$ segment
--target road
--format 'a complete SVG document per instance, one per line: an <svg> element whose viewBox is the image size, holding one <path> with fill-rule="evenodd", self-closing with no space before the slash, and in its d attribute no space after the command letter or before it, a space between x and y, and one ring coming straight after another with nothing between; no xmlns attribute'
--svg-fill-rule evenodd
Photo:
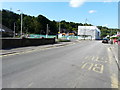
<svg viewBox="0 0 120 90"><path fill-rule="evenodd" d="M47 48L40 50L38 49L33 51L29 51L19 54L17 54L9 56L3 56L2 59L2 82L3 88L118 88L118 68L114 58L108 44L102 44L101 41L81 41L78 43L76 43L59 47L55 47Z"/></svg>

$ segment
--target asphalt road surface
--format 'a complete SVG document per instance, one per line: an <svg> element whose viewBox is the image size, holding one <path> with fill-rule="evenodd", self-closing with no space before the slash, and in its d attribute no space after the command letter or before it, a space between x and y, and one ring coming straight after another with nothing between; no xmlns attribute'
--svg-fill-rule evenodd
<svg viewBox="0 0 120 90"><path fill-rule="evenodd" d="M68 45L57 47L46 48L41 50L39 48L35 50L31 51L27 50L29 51L19 54L11 55L7 56L7 55L2 57L2 84L3 88L118 88L119 83L118 82L118 68L114 58L108 44L104 44L99 41L81 41L78 43L76 43Z"/></svg>

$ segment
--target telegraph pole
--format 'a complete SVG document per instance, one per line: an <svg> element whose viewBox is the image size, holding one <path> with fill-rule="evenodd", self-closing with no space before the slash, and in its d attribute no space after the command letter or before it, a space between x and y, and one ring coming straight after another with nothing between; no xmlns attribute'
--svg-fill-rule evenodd
<svg viewBox="0 0 120 90"><path fill-rule="evenodd" d="M84 33L84 39L85 41L86 33L86 27L85 25ZM87 20L87 17L85 20L85 24L86 24Z"/></svg>
<svg viewBox="0 0 120 90"><path fill-rule="evenodd" d="M15 30L16 26L14 21L14 33L13 37L15 38Z"/></svg>
<svg viewBox="0 0 120 90"><path fill-rule="evenodd" d="M21 12L21 37L22 35L22 31L23 19L23 12L22 11L18 9L19 10L16 10Z"/></svg>
<svg viewBox="0 0 120 90"><path fill-rule="evenodd" d="M22 21L23 17L22 12L21 13L21 37L22 35L22 29L23 19Z"/></svg>
<svg viewBox="0 0 120 90"><path fill-rule="evenodd" d="M48 36L48 28L49 28L47 23L46 34L46 39Z"/></svg>
<svg viewBox="0 0 120 90"><path fill-rule="evenodd" d="M60 32L61 26L59 21L59 23L59 34Z"/></svg>

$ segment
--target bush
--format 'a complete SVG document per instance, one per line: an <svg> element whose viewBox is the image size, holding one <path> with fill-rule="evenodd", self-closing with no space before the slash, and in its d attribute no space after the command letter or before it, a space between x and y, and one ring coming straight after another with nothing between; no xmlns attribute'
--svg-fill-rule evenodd
<svg viewBox="0 0 120 90"><path fill-rule="evenodd" d="M118 37L112 37L109 39L118 39Z"/></svg>

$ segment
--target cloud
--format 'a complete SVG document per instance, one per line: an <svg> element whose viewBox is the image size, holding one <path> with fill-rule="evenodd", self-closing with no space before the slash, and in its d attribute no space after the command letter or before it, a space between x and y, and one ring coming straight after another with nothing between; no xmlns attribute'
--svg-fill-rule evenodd
<svg viewBox="0 0 120 90"><path fill-rule="evenodd" d="M110 25L106 24L102 26L108 27Z"/></svg>
<svg viewBox="0 0 120 90"><path fill-rule="evenodd" d="M95 13L97 11L95 10L90 10L89 13Z"/></svg>
<svg viewBox="0 0 120 90"><path fill-rule="evenodd" d="M104 0L106 1L102 1L106 3L107 2L113 2L113 0Z"/></svg>
<svg viewBox="0 0 120 90"><path fill-rule="evenodd" d="M84 4L86 0L70 0L69 5L70 3L70 6L75 8L78 7L79 7Z"/></svg>

